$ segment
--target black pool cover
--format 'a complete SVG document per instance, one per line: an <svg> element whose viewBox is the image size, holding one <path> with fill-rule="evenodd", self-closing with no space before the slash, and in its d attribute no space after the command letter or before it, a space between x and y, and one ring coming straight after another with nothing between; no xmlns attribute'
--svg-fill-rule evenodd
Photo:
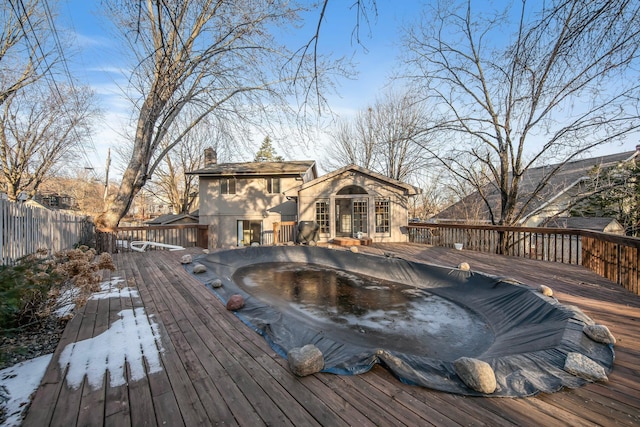
<svg viewBox="0 0 640 427"><path fill-rule="evenodd" d="M245 305L236 315L263 336L275 350L285 358L289 350L312 343L322 351L325 363L324 372L340 374L358 374L366 372L377 362L387 367L403 382L449 392L470 395L482 395L464 385L455 373L452 362L463 356L486 361L495 371L497 389L491 396L526 396L582 385L587 381L562 370L568 353L577 352L588 357L610 372L614 359L613 346L594 342L583 333L583 326L594 322L576 308L563 305L529 287L484 274L413 262L394 257L375 256L317 247L297 246L293 247L253 247L222 251L196 257L186 268L192 273L194 263L207 266L207 272L193 275L207 285L219 278L224 286L218 288L208 287L225 303L233 293L245 297Z"/></svg>

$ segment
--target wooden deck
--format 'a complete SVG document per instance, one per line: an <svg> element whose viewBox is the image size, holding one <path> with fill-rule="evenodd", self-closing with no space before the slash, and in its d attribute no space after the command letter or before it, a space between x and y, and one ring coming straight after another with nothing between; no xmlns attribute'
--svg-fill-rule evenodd
<svg viewBox="0 0 640 427"><path fill-rule="evenodd" d="M320 374L299 378L290 373L286 362L273 351L262 338L224 308L214 295L184 271L178 261L183 252L126 253L114 256L118 271L110 274L123 277L139 289L140 298L116 298L93 300L69 323L25 420L24 426L112 425L117 426L164 425L168 426L223 425L310 425L407 425L412 426L505 425L640 425L640 298L580 267L410 244L360 247L361 252L392 252L399 256L452 266L466 260L474 270L507 276L534 285L545 284L553 288L560 302L578 306L597 322L607 325L618 339L615 364L608 383L591 384L578 389L517 399L464 397L402 384L381 366L357 377ZM110 387L106 378L101 388L93 390L86 381L76 390L68 386L57 361L65 345L102 334L117 319L119 310L140 306L158 323L164 351L161 356L162 370L118 387Z"/></svg>

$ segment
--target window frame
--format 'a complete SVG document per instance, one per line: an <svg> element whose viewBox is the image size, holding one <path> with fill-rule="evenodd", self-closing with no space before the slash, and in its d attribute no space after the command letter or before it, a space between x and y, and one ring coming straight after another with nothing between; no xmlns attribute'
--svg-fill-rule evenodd
<svg viewBox="0 0 640 427"><path fill-rule="evenodd" d="M326 234L330 233L330 201L327 199L320 199L315 201L315 219L316 223L320 226L319 233ZM323 204L324 208L320 212L319 209Z"/></svg>
<svg viewBox="0 0 640 427"><path fill-rule="evenodd" d="M235 195L237 190L237 183L235 178L231 177L224 177L220 179L220 194L225 195Z"/></svg>
<svg viewBox="0 0 640 427"><path fill-rule="evenodd" d="M391 206L390 199L386 198L376 198L375 201L375 232L379 234L389 234L391 230Z"/></svg>

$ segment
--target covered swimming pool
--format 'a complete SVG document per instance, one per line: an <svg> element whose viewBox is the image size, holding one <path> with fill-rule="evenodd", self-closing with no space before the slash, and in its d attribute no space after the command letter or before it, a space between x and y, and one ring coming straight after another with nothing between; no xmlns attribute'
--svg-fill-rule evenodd
<svg viewBox="0 0 640 427"><path fill-rule="evenodd" d="M461 382L453 367L453 362L461 356L486 361L495 371L497 389L491 396L523 396L556 391L563 387L578 387L587 381L563 370L567 354L576 352L584 355L610 372L613 361L613 346L593 342L583 332L583 326L594 323L576 308L565 306L527 286L479 273L407 261L399 258L368 255L317 247L297 246L293 247L254 247L222 251L200 256L193 261L207 266L206 273L194 275L206 285L221 279L223 286L211 290L225 303L231 295L242 294L246 305L235 314L266 339L284 358L290 349L313 344L323 352L325 365L324 372L339 374L358 374L368 371L376 362L386 366L403 382L460 394L481 395ZM192 272L193 264L186 267Z"/></svg>

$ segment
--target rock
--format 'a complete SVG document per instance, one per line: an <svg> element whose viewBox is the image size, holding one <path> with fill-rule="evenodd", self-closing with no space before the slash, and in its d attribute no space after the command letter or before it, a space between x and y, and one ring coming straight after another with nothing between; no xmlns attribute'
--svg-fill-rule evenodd
<svg viewBox="0 0 640 427"><path fill-rule="evenodd" d="M322 352L313 344L309 344L299 348L295 348L289 351L287 355L290 369L296 376L306 376L321 371L324 366L324 360Z"/></svg>
<svg viewBox="0 0 640 427"><path fill-rule="evenodd" d="M203 253L208 254L210 253L209 249L203 249Z"/></svg>
<svg viewBox="0 0 640 427"><path fill-rule="evenodd" d="M588 337L597 342L608 344L616 344L616 339L605 325L584 325L583 331Z"/></svg>
<svg viewBox="0 0 640 427"><path fill-rule="evenodd" d="M549 287L545 285L540 285L538 289L539 291L539 292L548 297L552 297L553 295L553 290Z"/></svg>
<svg viewBox="0 0 640 427"><path fill-rule="evenodd" d="M181 257L181 264L190 264L192 261L192 257L190 254L186 254Z"/></svg>
<svg viewBox="0 0 640 427"><path fill-rule="evenodd" d="M489 364L480 360L466 357L462 357L453 362L454 369L459 378L470 388L481 393L490 394L496 390L497 384L494 371Z"/></svg>
<svg viewBox="0 0 640 427"><path fill-rule="evenodd" d="M355 246L351 246L350 249L350 251L354 253L358 253L358 248Z"/></svg>
<svg viewBox="0 0 640 427"><path fill-rule="evenodd" d="M571 352L567 356L564 366L565 371L571 374L589 381L608 381L604 368L589 358L579 353Z"/></svg>
<svg viewBox="0 0 640 427"><path fill-rule="evenodd" d="M243 295L235 294L231 296L227 302L226 306L227 310L231 311L235 311L240 309L244 307L244 298L241 296Z"/></svg>
<svg viewBox="0 0 640 427"><path fill-rule="evenodd" d="M317 245L316 241L312 240L308 242L308 245L311 246L315 246Z"/></svg>
<svg viewBox="0 0 640 427"><path fill-rule="evenodd" d="M208 284L213 288L219 288L223 285L221 280L219 279L214 279Z"/></svg>
<svg viewBox="0 0 640 427"><path fill-rule="evenodd" d="M206 266L205 266L201 264L195 264L193 268L193 273L195 274L199 274L203 273L207 271Z"/></svg>
<svg viewBox="0 0 640 427"><path fill-rule="evenodd" d="M285 244L288 246L294 246L295 244L295 242L291 241L290 241Z"/></svg>
<svg viewBox="0 0 640 427"><path fill-rule="evenodd" d="M458 264L457 268L464 271L469 271L470 269L469 263L463 262L459 264Z"/></svg>

